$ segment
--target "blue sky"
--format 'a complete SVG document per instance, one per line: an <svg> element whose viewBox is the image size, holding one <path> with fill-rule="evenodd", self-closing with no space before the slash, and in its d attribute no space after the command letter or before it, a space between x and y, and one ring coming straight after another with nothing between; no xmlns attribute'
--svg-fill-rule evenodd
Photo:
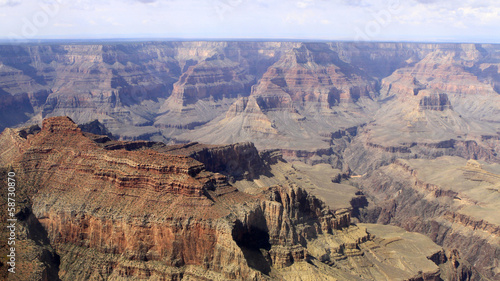
<svg viewBox="0 0 500 281"><path fill-rule="evenodd" d="M0 0L0 38L16 39L117 38L155 38L250 39L254 38L273 39L296 39L396 41L465 42L500 43L500 1L496 0L371 0L205 0L11 0Z"/></svg>

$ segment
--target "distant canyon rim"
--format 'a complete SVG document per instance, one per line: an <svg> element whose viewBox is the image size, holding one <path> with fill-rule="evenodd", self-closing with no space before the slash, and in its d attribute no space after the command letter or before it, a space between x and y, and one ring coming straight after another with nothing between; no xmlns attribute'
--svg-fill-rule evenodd
<svg viewBox="0 0 500 281"><path fill-rule="evenodd" d="M124 278L164 280L500 280L500 268L500 144L500 44L468 44L345 42L170 42L38 43L0 46L0 161L2 176L12 169L18 175L20 196L24 198L18 213L23 274L34 280L120 280Z"/></svg>

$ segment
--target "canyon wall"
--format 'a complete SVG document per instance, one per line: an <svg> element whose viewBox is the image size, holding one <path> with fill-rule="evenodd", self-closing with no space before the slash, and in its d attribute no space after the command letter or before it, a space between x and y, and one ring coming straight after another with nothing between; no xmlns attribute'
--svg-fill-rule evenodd
<svg viewBox="0 0 500 281"><path fill-rule="evenodd" d="M498 204L494 203L498 198L498 189L494 187L498 183L499 175L483 170L478 162L472 160L467 161L457 157L442 157L434 160L398 160L394 163L380 168L369 173L360 183L363 190L371 202L358 209L360 213L358 217L363 221L386 224L394 224L402 227L409 231L415 231L425 234L447 249L458 249L457 253L465 262L463 266L477 269L476 273L471 276L469 280L496 280L499 274L497 264L500 256L499 239L500 231L499 222L496 216Z"/></svg>
<svg viewBox="0 0 500 281"><path fill-rule="evenodd" d="M126 275L180 279L182 276L207 276L206 271L218 278L273 278L312 256L325 263L342 264L341 258L374 249L360 246L367 234L346 226L346 213L317 213L325 207L304 193L303 186L284 181L268 187L261 180L277 176L272 167L286 160L313 164L327 163L344 174L334 180L340 184L352 177L359 180L360 194L353 200L351 213L364 222L391 223L426 234L445 249L446 262L438 262L441 273L447 272L457 280L497 278L497 265L484 255L499 255L491 237L498 237L498 222L488 219L488 212L482 210L482 199L448 187L457 185L453 177L438 183L416 176L423 168L400 163L419 163L423 159L433 165L437 160L443 167L468 167L463 163L442 161L447 155L461 158L463 162L473 158L492 171L467 169L455 175L465 182L481 182L487 188L476 192L495 198L495 163L500 163L500 53L498 44L348 43L348 42L114 42L88 45L87 43L0 45L0 167L16 166L25 184L30 199L25 217L48 232L42 243L34 247L44 253L36 274L65 278L119 278ZM322 235L357 232L358 242L324 243ZM239 182L263 185L249 193L239 191L234 187ZM105 198L112 198L128 207L119 212L132 212L123 218ZM164 249L149 241L182 236L173 244L166 243ZM189 249L192 237L202 234L212 238ZM161 215L165 212L161 220L143 211L151 203ZM79 252L91 262L78 274ZM333 244L328 253L306 245ZM97 263L107 264L94 275L86 275ZM186 223L186 214L176 214L177 209L196 214ZM60 266L54 271L50 264L60 255ZM262 233L265 239L253 241L247 237ZM81 127L64 118L48 119L44 118L67 115ZM168 204L172 209L160 211L161 204ZM361 269L364 278L374 277ZM32 126L21 130L7 127ZM213 266L215 260L227 266ZM92 184L81 186L90 177ZM297 206L306 213L296 213Z"/></svg>
<svg viewBox="0 0 500 281"><path fill-rule="evenodd" d="M84 135L80 128L67 116L45 119L41 131L22 138L21 152L9 159L3 158L15 171L18 181L23 183L23 191L29 201L23 212L34 221L45 235L47 247L54 247L61 264L57 265L59 278L64 280L102 278L108 279L129 277L142 278L164 278L179 280L188 276L201 279L208 271L219 278L245 280L265 280L271 267L282 268L307 259L306 242L321 235L333 235L333 231L348 228L350 224L349 213L332 213L322 203L299 188L277 187L259 196L240 192L229 184L225 176L206 171L202 163L186 156L162 153L151 150L106 150ZM252 264L255 260L245 255L260 255L265 264ZM12 137L12 131L8 130L1 137ZM10 144L19 140L11 139ZM85 260L82 267L82 255Z"/></svg>
<svg viewBox="0 0 500 281"><path fill-rule="evenodd" d="M364 228L352 224L350 210L341 208L331 211L325 203L273 168L277 165L286 165L278 151L264 151L259 153L251 143L220 146L193 144L170 146L145 142L126 143L85 132L68 117L54 117L43 120L42 128L8 129L0 135L4 145L16 145L16 149L2 155L2 173L15 170L21 207L15 215L21 227L18 238L19 272L36 280L80 280L99 279L110 280L127 278L181 280L299 280L304 273L325 280L333 278L348 280L370 280L378 276L404 276L408 279L438 280L442 273L440 266L447 266L447 261L434 262L432 258L444 249L426 241L418 246L411 236L406 239L414 251L411 263L391 262L405 260L405 251L390 248L394 254L389 262L384 260L392 237L375 238ZM282 178L286 179L248 192L239 191L222 172L243 184L258 180ZM238 166L225 167L220 164L236 157ZM352 264L357 264L355 272L348 271Z"/></svg>
<svg viewBox="0 0 500 281"><path fill-rule="evenodd" d="M325 137L337 131L370 123L375 119L391 121L371 124L393 130L393 124L417 138L427 138L437 130L433 124L440 121L447 128L445 137L441 132L433 141L460 136L496 135L498 131L498 81L497 45L465 44L357 43L338 42L328 43L273 42L116 42L103 44L65 44L9 45L0 46L0 61L1 129L22 124L39 123L45 117L67 115L80 124L97 119L119 138L130 140L143 139L170 142L198 141L215 144L251 141L259 148L315 150L319 148L328 148L331 140ZM435 115L425 113L435 108L448 114L447 120L437 120ZM483 122L478 130L466 129L475 122ZM387 136L377 136L379 143ZM431 131L422 132L422 125ZM485 126L489 121L493 126Z"/></svg>

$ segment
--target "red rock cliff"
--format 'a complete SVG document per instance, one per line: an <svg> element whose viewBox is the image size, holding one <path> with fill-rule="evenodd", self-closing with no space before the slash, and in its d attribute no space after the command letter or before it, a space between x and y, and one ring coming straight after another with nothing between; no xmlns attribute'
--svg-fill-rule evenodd
<svg viewBox="0 0 500 281"><path fill-rule="evenodd" d="M227 182L223 175L207 172L200 162L185 156L171 155L150 150L133 151L119 150L105 150L84 135L75 123L67 117L57 117L44 120L41 132L27 137L21 145L21 153L12 161L20 181L25 183L31 202L30 210L46 231L48 239L61 257L59 276L63 279L89 279L98 275L106 278L143 277L178 280L185 276L200 278L208 271L222 279L262 280L269 271L252 263L254 259L247 258L249 253L259 253L269 267L284 267L307 258L306 240L349 226L349 216L345 214L333 214L318 200L299 188L289 187L277 187L257 196L239 192Z"/></svg>

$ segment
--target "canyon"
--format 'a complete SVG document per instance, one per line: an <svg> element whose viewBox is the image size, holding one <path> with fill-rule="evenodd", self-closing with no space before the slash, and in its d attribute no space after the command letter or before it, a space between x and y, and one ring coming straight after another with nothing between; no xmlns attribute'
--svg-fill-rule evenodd
<svg viewBox="0 0 500 281"><path fill-rule="evenodd" d="M222 42L163 42L51 43L0 45L0 165L4 174L13 169L22 185L23 207L17 215L22 226L20 245L28 263L19 266L34 280L116 280L129 276L137 279L170 280L499 280L500 226L498 218L500 171L500 46L489 44L456 44L337 42Z"/></svg>
<svg viewBox="0 0 500 281"><path fill-rule="evenodd" d="M377 228L372 225L353 225L345 202L333 210L306 190L292 165L283 160L280 154L272 151L259 153L251 143L226 146L209 146L197 144L166 146L161 143L125 143L82 131L69 117L52 117L44 120L42 128L29 134L21 130L8 129L1 135L2 143L17 147L20 152L2 158L8 168L16 171L19 198L24 198L21 210L16 216L21 226L18 253L23 257L17 268L21 280L78 280L101 279L110 280L126 278L184 280L299 280L304 273L311 280L368 280L382 277L438 280L441 273L440 266L450 266L448 261L435 262L432 257L446 254L443 249L422 235ZM238 164L221 168L218 164L243 154L246 161L236 158ZM376 235L366 231L374 227Z"/></svg>

